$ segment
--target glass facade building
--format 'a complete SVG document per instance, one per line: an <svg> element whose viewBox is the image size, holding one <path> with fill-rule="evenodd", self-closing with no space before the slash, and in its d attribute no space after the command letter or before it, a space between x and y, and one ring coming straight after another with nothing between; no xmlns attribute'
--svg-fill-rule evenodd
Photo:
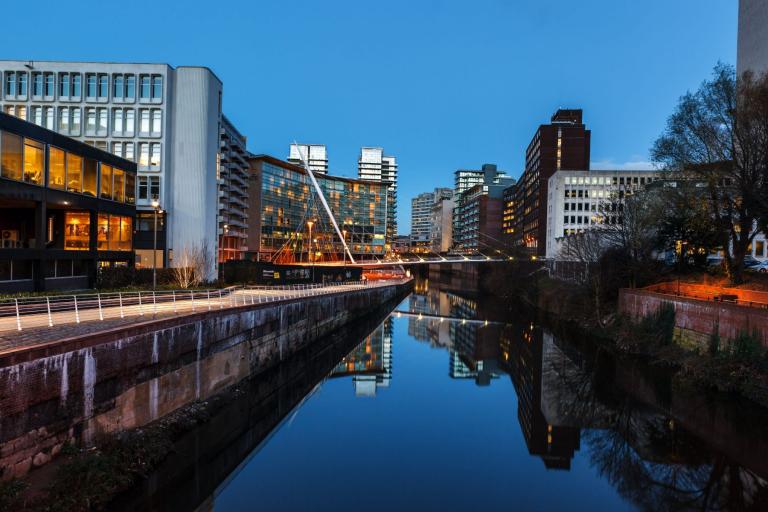
<svg viewBox="0 0 768 512"><path fill-rule="evenodd" d="M136 192L136 164L54 132L5 114L0 114L0 291L25 291L93 287L97 266L132 264Z"/></svg>
<svg viewBox="0 0 768 512"><path fill-rule="evenodd" d="M265 155L251 157L250 202L249 247L259 260L286 263L339 261L343 259L343 246L323 205L311 182L310 178L302 167ZM370 259L383 257L385 253L385 238L387 226L387 184L319 174L315 177L355 259Z"/></svg>

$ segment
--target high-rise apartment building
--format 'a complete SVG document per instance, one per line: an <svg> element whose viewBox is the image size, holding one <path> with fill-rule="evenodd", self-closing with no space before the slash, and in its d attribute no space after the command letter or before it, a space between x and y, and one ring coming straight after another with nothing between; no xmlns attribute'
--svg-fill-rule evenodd
<svg viewBox="0 0 768 512"><path fill-rule="evenodd" d="M739 9L737 55L737 72L740 74L748 70L760 73L768 71L768 3L764 0L739 0Z"/></svg>
<svg viewBox="0 0 768 512"><path fill-rule="evenodd" d="M2 92L0 103L4 112L110 152L138 164L136 199L137 215L137 231L134 240L137 266L152 265L153 232L144 229L153 229L153 200L162 211L158 236L158 265L173 264L173 255L204 246L211 262L216 261L218 239L217 230L217 163L220 131L222 83L207 67L172 67L166 64L97 63L93 62L16 61L0 61ZM214 278L216 273L213 263L207 277Z"/></svg>
<svg viewBox="0 0 768 512"><path fill-rule="evenodd" d="M297 164L302 165L302 159L306 160L310 169L314 173L328 174L328 163L327 150L325 145L315 144L291 144L289 151L288 161Z"/></svg>
<svg viewBox="0 0 768 512"><path fill-rule="evenodd" d="M524 248L533 255L544 256L546 251L545 242L547 230L546 204L548 180L555 172L565 169L580 169L589 170L590 162L590 139L591 133L582 122L582 109L568 110L560 109L552 116L550 124L540 125L526 150L526 163L524 172L511 193L515 211L514 225L507 228L514 230L512 240L514 245Z"/></svg>
<svg viewBox="0 0 768 512"><path fill-rule="evenodd" d="M386 241L388 245L391 244L397 234L397 172L398 168L395 157L384 155L383 148L379 147L362 147L358 163L358 177L362 180L383 182L388 184L387 213L387 230Z"/></svg>
<svg viewBox="0 0 768 512"><path fill-rule="evenodd" d="M415 252L429 252L431 247L430 239L431 223L431 211L434 201L435 196L433 192L426 192L420 194L411 200L411 225L410 242L411 250Z"/></svg>
<svg viewBox="0 0 768 512"><path fill-rule="evenodd" d="M220 153L217 173L218 189L218 234L219 238L218 251L218 262L244 259L247 248L248 228L248 192L250 167L248 160L249 155L246 148L246 138L234 126L226 116L222 116L220 139Z"/></svg>
<svg viewBox="0 0 768 512"><path fill-rule="evenodd" d="M487 172L492 169L495 174L491 181L498 184L500 179L511 178L503 171L497 171L495 164L483 164L482 168L478 170L464 169L456 170L454 174L454 196L457 197L464 192L474 186L485 182Z"/></svg>
<svg viewBox="0 0 768 512"><path fill-rule="evenodd" d="M438 253L446 253L451 249L452 243L452 239L453 211L455 206L453 189L448 188L439 188L435 190L434 202L430 212L430 235L431 251Z"/></svg>

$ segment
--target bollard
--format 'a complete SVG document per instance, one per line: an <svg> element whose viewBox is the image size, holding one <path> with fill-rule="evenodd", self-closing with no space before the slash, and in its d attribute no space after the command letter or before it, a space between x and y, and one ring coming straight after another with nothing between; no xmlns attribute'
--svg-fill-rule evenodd
<svg viewBox="0 0 768 512"><path fill-rule="evenodd" d="M50 301L49 297L46 297L47 308L48 320L49 327L52 327L53 325L51 312L50 305Z"/></svg>
<svg viewBox="0 0 768 512"><path fill-rule="evenodd" d="M15 304L16 316L17 326L18 332L22 330L20 318L19 309L18 299L15 299Z"/></svg>

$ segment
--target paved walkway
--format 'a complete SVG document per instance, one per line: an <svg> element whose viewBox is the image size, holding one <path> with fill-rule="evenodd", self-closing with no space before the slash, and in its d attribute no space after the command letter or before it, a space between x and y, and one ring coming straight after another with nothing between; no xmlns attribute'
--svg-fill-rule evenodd
<svg viewBox="0 0 768 512"><path fill-rule="evenodd" d="M253 288L227 290L206 292L195 292L193 299L185 292L157 294L153 299L151 292L143 294L141 304L138 304L137 294L126 294L117 299L113 294L97 299L96 295L78 296L78 306L76 311L74 297L58 297L52 304L50 314L44 297L29 303L21 303L19 318L14 313L15 303L5 302L7 316L0 317L0 355L16 348L33 346L85 334L93 333L135 323L173 317L198 312L224 310L238 306L262 304L362 289L368 287L392 285L401 281L384 281L367 284L347 284L305 289Z"/></svg>

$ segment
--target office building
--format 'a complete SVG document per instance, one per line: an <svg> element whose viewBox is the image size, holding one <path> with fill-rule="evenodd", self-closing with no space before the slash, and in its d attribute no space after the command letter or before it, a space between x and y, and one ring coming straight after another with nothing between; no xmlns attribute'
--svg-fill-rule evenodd
<svg viewBox="0 0 768 512"><path fill-rule="evenodd" d="M547 231L546 214L547 185L550 177L556 172L563 169L582 169L589 170L590 160L590 139L591 133L582 122L582 110L561 110L552 115L550 124L540 125L527 148L525 169L514 189L514 226L507 228L515 230L512 239L515 246L523 248L532 255L544 256L546 251L545 240Z"/></svg>
<svg viewBox="0 0 768 512"><path fill-rule="evenodd" d="M283 263L298 262L342 261L344 257L341 242L303 167L266 155L250 156L248 250L255 260ZM385 255L387 184L319 174L316 178L343 234L353 256L357 260L381 258ZM309 222L312 222L312 237L309 231Z"/></svg>
<svg viewBox="0 0 768 512"><path fill-rule="evenodd" d="M453 190L449 188L440 188L435 190L434 202L430 211L430 236L431 250L436 253L440 254L447 253L452 248L453 232L453 214L455 206L454 195Z"/></svg>
<svg viewBox="0 0 768 512"><path fill-rule="evenodd" d="M217 249L217 215L218 205L216 175L220 128L222 83L209 69L202 67L172 67L167 64L150 64L32 61L0 61L3 88L0 100L2 111L137 163L138 170L136 204L137 208L136 265L146 267L152 264L153 234L144 230L153 224L153 201L157 201L162 212L159 254L160 265L172 264L173 253L204 246L212 263L207 278L214 278Z"/></svg>
<svg viewBox="0 0 768 512"><path fill-rule="evenodd" d="M397 234L397 176L398 168L395 157L391 156L385 156L381 147L362 147L358 163L358 176L361 180L382 182L388 184L386 244L391 244L394 240Z"/></svg>
<svg viewBox="0 0 768 512"><path fill-rule="evenodd" d="M620 200L660 178L660 172L645 170L578 170L576 171L558 171L549 178L547 186L546 217L547 231L545 253L546 258L559 258L561 244L564 237L577 234L600 225L621 223L621 213Z"/></svg>
<svg viewBox="0 0 768 512"><path fill-rule="evenodd" d="M95 286L96 272L100 266L127 266L134 264L133 233L135 214L136 164L70 138L0 112L0 290L10 292L89 288Z"/></svg>
<svg viewBox="0 0 768 512"><path fill-rule="evenodd" d="M218 263L244 259L247 248L248 226L248 198L249 170L248 153L246 147L246 138L234 126L226 116L222 116L219 159L217 174L218 190Z"/></svg>
<svg viewBox="0 0 768 512"><path fill-rule="evenodd" d="M768 3L764 0L739 0L738 34L737 49L737 72L741 74L748 70L758 73L768 72Z"/></svg>
<svg viewBox="0 0 768 512"><path fill-rule="evenodd" d="M514 245L515 222L516 214L516 205L515 200L517 183L505 188L502 194L503 207L502 214L502 227L501 231L502 239L507 247L513 247Z"/></svg>
<svg viewBox="0 0 768 512"><path fill-rule="evenodd" d="M302 165L302 159L306 160L308 166L313 173L328 174L328 163L327 150L325 145L315 144L290 144L289 155L287 160L298 165Z"/></svg>
<svg viewBox="0 0 768 512"><path fill-rule="evenodd" d="M478 184L485 183L487 172L494 172L493 183L498 184L499 180L511 178L503 171L497 170L495 164L484 164L481 169L477 170L469 169L459 169L454 172L454 197L458 198L458 196L467 190Z"/></svg>
<svg viewBox="0 0 768 512"><path fill-rule="evenodd" d="M431 211L434 201L435 196L433 192L425 192L412 199L411 203L411 228L410 241L411 251L415 253L422 253L429 252L431 248L430 234L431 230Z"/></svg>
<svg viewBox="0 0 768 512"><path fill-rule="evenodd" d="M487 249L501 249L504 245L501 234L502 206L502 195L505 189L516 182L513 178L498 178L495 165L487 164L483 166L485 173L483 182L473 186L459 195L453 215L453 249L460 253L473 253Z"/></svg>

